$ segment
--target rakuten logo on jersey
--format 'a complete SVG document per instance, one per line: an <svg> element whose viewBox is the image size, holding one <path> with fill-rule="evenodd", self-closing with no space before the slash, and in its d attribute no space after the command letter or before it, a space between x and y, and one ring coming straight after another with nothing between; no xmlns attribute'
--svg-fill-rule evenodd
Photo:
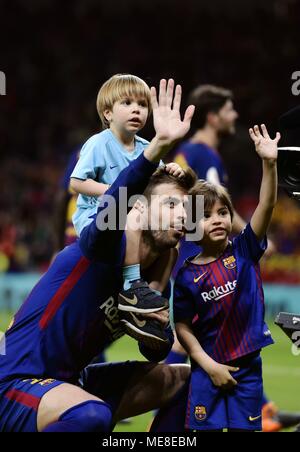
<svg viewBox="0 0 300 452"><path fill-rule="evenodd" d="M218 301L234 292L237 284L236 280L232 282L228 282L226 285L218 287L214 287L211 291L207 292L202 292L201 294L204 301L204 302L217 301Z"/></svg>

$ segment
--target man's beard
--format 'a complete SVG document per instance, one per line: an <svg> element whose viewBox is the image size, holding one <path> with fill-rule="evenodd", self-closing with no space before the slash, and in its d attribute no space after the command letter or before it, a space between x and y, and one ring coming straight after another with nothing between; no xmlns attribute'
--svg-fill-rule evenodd
<svg viewBox="0 0 300 452"><path fill-rule="evenodd" d="M232 126L226 126L228 127L219 130L218 133L218 137L220 140L225 139L234 135L235 135L236 131L235 125L230 125Z"/></svg>
<svg viewBox="0 0 300 452"><path fill-rule="evenodd" d="M171 237L168 232L169 231L162 231L158 230L156 231L147 230L143 231L143 237L144 241L150 245L152 249L158 252L162 252L172 248L176 247L179 241L175 237Z"/></svg>

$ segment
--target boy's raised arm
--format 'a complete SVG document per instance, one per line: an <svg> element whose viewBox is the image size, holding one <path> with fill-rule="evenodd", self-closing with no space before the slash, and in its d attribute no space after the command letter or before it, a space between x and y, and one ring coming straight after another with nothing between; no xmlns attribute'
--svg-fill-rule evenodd
<svg viewBox="0 0 300 452"><path fill-rule="evenodd" d="M277 201L278 178L277 173L278 143L281 137L279 132L277 133L275 139L271 139L268 133L266 126L262 124L260 129L257 125L249 130L250 136L255 145L256 151L262 160L263 164L263 173L261 185L259 203L251 219L251 226L258 239L262 240L266 234L270 223L274 207Z"/></svg>

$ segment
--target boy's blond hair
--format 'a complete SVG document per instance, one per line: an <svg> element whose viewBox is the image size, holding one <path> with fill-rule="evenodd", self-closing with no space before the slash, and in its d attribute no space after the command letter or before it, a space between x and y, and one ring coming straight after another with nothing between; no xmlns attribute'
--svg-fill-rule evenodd
<svg viewBox="0 0 300 452"><path fill-rule="evenodd" d="M109 124L104 115L104 110L112 110L114 103L119 100L128 97L130 98L145 99L150 115L151 109L151 98L149 86L139 77L129 74L116 74L106 81L99 90L96 103L98 113L104 128L109 128Z"/></svg>

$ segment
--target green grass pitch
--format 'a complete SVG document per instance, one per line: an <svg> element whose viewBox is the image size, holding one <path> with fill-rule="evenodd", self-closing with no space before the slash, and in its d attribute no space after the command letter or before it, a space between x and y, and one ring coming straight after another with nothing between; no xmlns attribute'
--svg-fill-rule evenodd
<svg viewBox="0 0 300 452"><path fill-rule="evenodd" d="M274 326L269 322L276 344L267 348L263 352L265 390L269 398L276 402L281 410L296 411L300 411L299 383L300 379L300 356L293 356L291 348L291 344L288 338L282 333L278 327ZM135 341L130 338L125 336L110 347L107 353L108 360L113 361L118 361L132 359L143 359L138 350ZM118 424L115 431L122 432L132 431L135 432L146 431L148 425L151 420L151 414L145 414L145 415L133 418L129 424ZM11 317L8 313L0 312L0 330L4 331L10 321Z"/></svg>

